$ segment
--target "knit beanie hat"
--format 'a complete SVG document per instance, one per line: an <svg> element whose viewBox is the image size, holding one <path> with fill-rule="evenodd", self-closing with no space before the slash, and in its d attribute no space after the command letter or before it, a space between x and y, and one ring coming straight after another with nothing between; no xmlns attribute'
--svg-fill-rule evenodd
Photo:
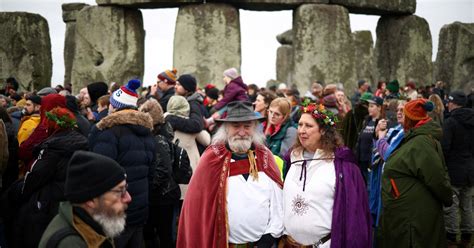
<svg viewBox="0 0 474 248"><path fill-rule="evenodd" d="M399 91L399 84L398 80L393 80L391 81L387 84L386 89L387 89L391 92L394 93L398 93Z"/></svg>
<svg viewBox="0 0 474 248"><path fill-rule="evenodd" d="M188 102L185 97L176 95L170 98L167 105L167 112L174 115L179 116L185 117L189 117L190 110L190 106Z"/></svg>
<svg viewBox="0 0 474 248"><path fill-rule="evenodd" d="M189 92L195 92L196 90L197 84L196 80L192 75L188 74L182 74L177 80L181 85L183 88Z"/></svg>
<svg viewBox="0 0 474 248"><path fill-rule="evenodd" d="M240 76L239 75L239 74L236 68L230 68L226 70L225 70L223 74L223 75L228 77L232 79L234 79Z"/></svg>
<svg viewBox="0 0 474 248"><path fill-rule="evenodd" d="M337 107L337 100L334 94L330 94L330 95L325 96L322 101L324 106L327 107L331 108L332 106L332 108Z"/></svg>
<svg viewBox="0 0 474 248"><path fill-rule="evenodd" d="M404 110L405 117L407 117L412 120L416 121L423 120L429 118L427 112L433 111L434 107L434 103L425 99L416 99L418 100L414 100L410 101L405 105Z"/></svg>
<svg viewBox="0 0 474 248"><path fill-rule="evenodd" d="M141 85L141 84L140 80L136 79L131 79L127 84L127 85L121 87L112 94L110 98L110 103L114 108L119 109L127 107L137 107L138 95L136 91Z"/></svg>
<svg viewBox="0 0 474 248"><path fill-rule="evenodd" d="M213 88L208 90L207 89L206 94L207 96L212 99L217 100L219 96L219 90L217 88Z"/></svg>
<svg viewBox="0 0 474 248"><path fill-rule="evenodd" d="M88 93L90 97L92 103L96 103L97 99L104 95L106 95L108 92L108 86L106 83L102 82L95 82L88 85L87 86Z"/></svg>
<svg viewBox="0 0 474 248"><path fill-rule="evenodd" d="M170 84L174 85L176 82L177 75L177 71L174 67L172 70L165 70L165 71L158 74L158 79L162 81L164 81L166 79L168 84Z"/></svg>
<svg viewBox="0 0 474 248"><path fill-rule="evenodd" d="M108 157L95 153L87 151L76 151L71 158L67 167L67 172L65 184L65 198L72 203L82 203L99 196L110 190L121 182L126 179L125 170L115 161Z"/></svg>

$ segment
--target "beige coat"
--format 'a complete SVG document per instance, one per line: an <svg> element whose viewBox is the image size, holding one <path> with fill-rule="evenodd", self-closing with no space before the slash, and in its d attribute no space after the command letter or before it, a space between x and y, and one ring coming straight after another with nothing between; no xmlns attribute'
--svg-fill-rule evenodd
<svg viewBox="0 0 474 248"><path fill-rule="evenodd" d="M200 158L199 149L198 151L197 143L198 143L204 146L208 146L210 144L211 138L210 134L207 131L203 130L199 133L192 134L186 133L179 131L174 132L174 141L179 140L179 146L185 149L188 154L193 171L195 171L197 165ZM185 194L187 190L187 185L180 185L181 191L181 199L184 199Z"/></svg>

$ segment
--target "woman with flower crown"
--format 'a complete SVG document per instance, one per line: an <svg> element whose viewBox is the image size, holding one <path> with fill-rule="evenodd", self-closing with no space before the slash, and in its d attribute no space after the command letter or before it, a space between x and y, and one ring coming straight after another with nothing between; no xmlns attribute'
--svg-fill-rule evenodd
<svg viewBox="0 0 474 248"><path fill-rule="evenodd" d="M351 150L343 146L342 138L336 131L336 125L337 119L331 111L327 110L321 105L311 103L301 107L301 116L298 123L297 139L295 144L286 159L290 166L287 167L283 191L285 235L279 245L279 248L314 247L345 247L366 248L371 246L371 223L365 184L357 166Z"/></svg>

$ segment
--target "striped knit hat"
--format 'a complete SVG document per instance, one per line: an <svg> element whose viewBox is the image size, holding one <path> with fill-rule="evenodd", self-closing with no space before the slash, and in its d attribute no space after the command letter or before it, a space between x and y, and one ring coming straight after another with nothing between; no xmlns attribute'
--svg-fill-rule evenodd
<svg viewBox="0 0 474 248"><path fill-rule="evenodd" d="M127 107L137 107L138 93L137 95L136 91L141 85L141 81L137 79L133 79L128 82L126 86L121 86L118 90L114 91L110 98L110 103L114 108L119 109Z"/></svg>
<svg viewBox="0 0 474 248"><path fill-rule="evenodd" d="M177 75L177 71L174 67L170 72L170 70L166 70L158 75L158 79L162 81L164 81L166 79L168 84L172 84L172 85L176 83Z"/></svg>

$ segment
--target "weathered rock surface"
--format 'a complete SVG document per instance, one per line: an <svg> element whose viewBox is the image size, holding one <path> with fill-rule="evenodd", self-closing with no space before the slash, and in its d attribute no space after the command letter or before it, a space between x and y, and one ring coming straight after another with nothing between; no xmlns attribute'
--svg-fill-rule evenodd
<svg viewBox="0 0 474 248"><path fill-rule="evenodd" d="M329 3L329 0L209 0L206 2L223 2L234 5L239 8L250 10L264 11L287 10L291 10L296 8L300 5L305 4L320 4Z"/></svg>
<svg viewBox="0 0 474 248"><path fill-rule="evenodd" d="M92 82L98 81L126 83L130 78L142 78L144 69L144 40L145 32L143 28L143 23L141 11L125 8L92 6L83 9L77 14L75 43L76 43L71 79L74 92L78 92L83 87Z"/></svg>
<svg viewBox="0 0 474 248"><path fill-rule="evenodd" d="M82 3L68 3L62 5L63 15L63 20L66 24L65 40L64 45L63 57L64 57L65 70L64 83L71 83L71 75L72 65L74 57L75 45L76 16L79 11L89 5Z"/></svg>
<svg viewBox="0 0 474 248"><path fill-rule="evenodd" d="M382 15L391 14L414 14L416 10L416 0L330 0L330 4L338 4L348 8L349 12L353 13L364 14Z"/></svg>
<svg viewBox="0 0 474 248"><path fill-rule="evenodd" d="M200 0L96 0L98 5L119 5L135 7L142 8L158 8L179 7L183 7L189 4L212 3L222 3L234 5L236 7L251 10L265 10L263 11L282 10L286 9L288 10L293 9L297 7L302 4L309 3L328 3L330 0L206 0L208 1Z"/></svg>
<svg viewBox="0 0 474 248"><path fill-rule="evenodd" d="M277 77L277 81L289 83L293 82L292 81L293 59L293 47L289 45L282 45L277 49L276 70Z"/></svg>
<svg viewBox="0 0 474 248"><path fill-rule="evenodd" d="M293 38L294 34L292 29L286 31L285 32L280 34L276 37L279 43L283 45L292 45L293 41Z"/></svg>
<svg viewBox="0 0 474 248"><path fill-rule="evenodd" d="M382 80L389 81L397 78L402 86L410 79L414 80L419 85L432 84L432 42L431 35L428 24L425 19L414 15L403 16L381 17L378 22L376 31L377 37L375 51L376 75L378 80Z"/></svg>
<svg viewBox="0 0 474 248"><path fill-rule="evenodd" d="M37 90L50 85L52 72L51 44L49 33L49 27L46 19L37 14L22 12L0 12L0 32L1 36L0 41L0 82L11 76L15 77L18 81L22 90Z"/></svg>
<svg viewBox="0 0 474 248"><path fill-rule="evenodd" d="M355 55L354 59L355 67L356 79L364 79L372 83L372 86L376 86L375 83L374 71L373 54L373 42L372 35L370 31L357 31L352 34L353 41L354 47L354 55Z"/></svg>
<svg viewBox="0 0 474 248"><path fill-rule="evenodd" d="M181 7L191 4L212 3L221 3L230 4L238 8L261 11L290 10L294 9L303 4L337 4L348 8L351 13L380 15L393 14L411 14L415 13L416 7L416 0L205 0L122 0L96 0L97 5L119 5L138 8L158 8Z"/></svg>
<svg viewBox="0 0 474 248"><path fill-rule="evenodd" d="M222 72L229 68L234 67L239 70L241 65L241 43L239 13L235 7L224 4L203 4L201 5L193 5L180 8L177 17L174 42L174 46L173 63L179 74L190 73L196 76L199 85L204 85L208 83L216 84L220 88L224 87Z"/></svg>
<svg viewBox="0 0 474 248"><path fill-rule="evenodd" d="M64 3L66 4L62 4L62 16L63 20L65 23L70 22L75 22L77 13L85 7L89 6L88 4L82 3Z"/></svg>
<svg viewBox="0 0 474 248"><path fill-rule="evenodd" d="M462 89L469 93L474 86L474 23L465 23L455 22L451 24L443 26L440 32L439 39L439 43L436 61L435 80L441 80L447 83L451 90Z"/></svg>
<svg viewBox="0 0 474 248"><path fill-rule="evenodd" d="M354 63L354 51L349 23L349 17L348 12L344 7L335 5L325 5L307 4L298 8L294 14L293 26L294 34L293 46L294 48L294 74L293 83L296 84L301 92L305 92L312 81L319 80L328 83L334 83L341 82L346 84L354 81L355 74Z"/></svg>

